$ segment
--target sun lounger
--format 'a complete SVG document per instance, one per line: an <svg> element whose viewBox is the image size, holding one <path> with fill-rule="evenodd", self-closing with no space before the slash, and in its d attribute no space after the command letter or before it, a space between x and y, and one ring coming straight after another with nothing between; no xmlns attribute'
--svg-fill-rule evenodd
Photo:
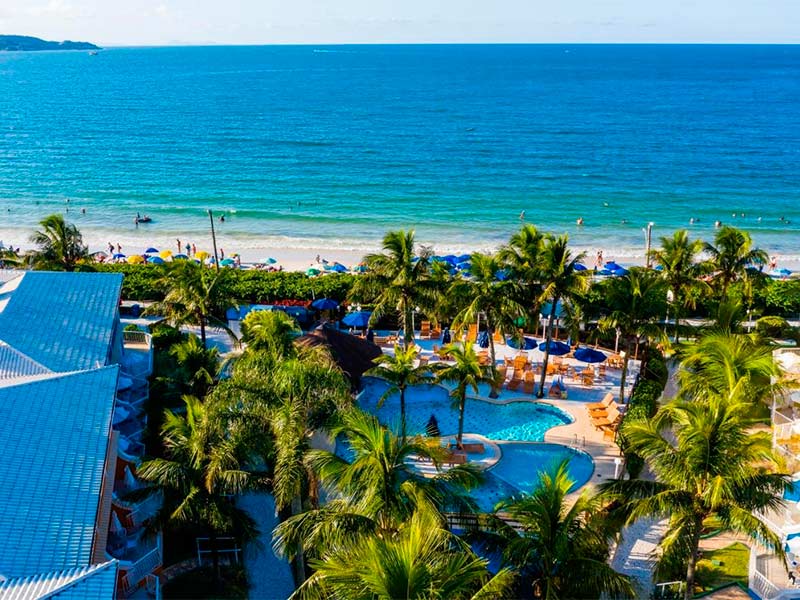
<svg viewBox="0 0 800 600"><path fill-rule="evenodd" d="M475 442L471 443L462 443L462 448L463 452L470 454L481 454L485 452L484 444ZM457 445L451 444L450 447L452 451L457 452Z"/></svg>
<svg viewBox="0 0 800 600"><path fill-rule="evenodd" d="M533 394L535 390L535 374L531 371L525 371L523 378L523 392L529 394Z"/></svg>
<svg viewBox="0 0 800 600"><path fill-rule="evenodd" d="M549 363L548 362L547 371L547 375L554 375L558 374L559 370L559 366L557 364Z"/></svg>
<svg viewBox="0 0 800 600"><path fill-rule="evenodd" d="M614 397L612 392L608 392L603 398L600 402L588 403L586 406L588 410L599 409L597 408L606 409L614 402Z"/></svg>
<svg viewBox="0 0 800 600"><path fill-rule="evenodd" d="M501 332L497 331L495 331L493 335L493 339L496 345L497 344L505 344L505 338Z"/></svg>
<svg viewBox="0 0 800 600"><path fill-rule="evenodd" d="M477 328L477 324L470 324L468 330L466 337L466 343L475 343L477 340L478 331Z"/></svg>
<svg viewBox="0 0 800 600"><path fill-rule="evenodd" d="M616 407L616 404L609 407L607 415L603 417L591 417L592 424L597 429L601 429L608 426L614 425L622 416Z"/></svg>
<svg viewBox="0 0 800 600"><path fill-rule="evenodd" d="M517 390L522 382L521 369L515 369L512 375L511 380L507 382L506 387L510 390Z"/></svg>
<svg viewBox="0 0 800 600"><path fill-rule="evenodd" d="M420 333L419 335L420 339L431 339L430 321L422 321L420 325Z"/></svg>
<svg viewBox="0 0 800 600"><path fill-rule="evenodd" d="M468 462L466 453L459 451L453 451L449 452L444 461L445 464L454 465L466 464Z"/></svg>
<svg viewBox="0 0 800 600"><path fill-rule="evenodd" d="M513 365L515 370L523 370L528 363L528 359L526 354L521 354L514 357Z"/></svg>

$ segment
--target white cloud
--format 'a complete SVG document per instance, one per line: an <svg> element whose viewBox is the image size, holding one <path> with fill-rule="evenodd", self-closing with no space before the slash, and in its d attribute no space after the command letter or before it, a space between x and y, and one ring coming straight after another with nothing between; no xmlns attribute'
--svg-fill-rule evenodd
<svg viewBox="0 0 800 600"><path fill-rule="evenodd" d="M168 6L164 4L159 4L154 10L154 14L158 16L164 17L168 15L169 15L170 11Z"/></svg>
<svg viewBox="0 0 800 600"><path fill-rule="evenodd" d="M49 0L48 4L31 7L28 12L35 17L45 17L54 16L62 18L73 18L78 16L78 12L72 4L65 0Z"/></svg>

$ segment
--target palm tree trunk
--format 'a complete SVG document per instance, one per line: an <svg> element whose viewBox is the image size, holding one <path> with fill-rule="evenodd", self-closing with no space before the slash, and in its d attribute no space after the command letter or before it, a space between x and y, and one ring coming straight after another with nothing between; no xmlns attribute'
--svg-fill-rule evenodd
<svg viewBox="0 0 800 600"><path fill-rule="evenodd" d="M305 580L305 570L304 551L302 546L302 542L299 542L299 548L292 562L292 566L294 573L295 584L299 587ZM291 512L292 516L299 515L302 511L302 501L300 495L295 495L292 500L291 505Z"/></svg>
<svg viewBox="0 0 800 600"><path fill-rule="evenodd" d="M459 407L459 419L457 439L457 448L460 449L464 446L462 444L464 421L465 408L466 392L465 388L461 393Z"/></svg>
<svg viewBox="0 0 800 600"><path fill-rule="evenodd" d="M623 362L623 367L621 372L620 383L620 391L619 402L624 405L625 401L625 382L627 374L628 368L628 364L630 352L630 342L625 344L626 349L625 356Z"/></svg>
<svg viewBox="0 0 800 600"><path fill-rule="evenodd" d="M496 377L497 373L496 366L496 353L494 341L494 327L487 313L487 332L489 336L489 342L491 366L492 383L489 398L498 398Z"/></svg>
<svg viewBox="0 0 800 600"><path fill-rule="evenodd" d="M550 346L552 339L552 333L553 323L555 316L558 298L553 298L552 303L551 310L548 322L546 338L546 344L539 389L537 393L538 398L544 398L544 389L546 377Z"/></svg>
<svg viewBox="0 0 800 600"><path fill-rule="evenodd" d="M201 314L199 317L200 330L201 336L201 341L204 349L207 349L206 336L206 318L204 314Z"/></svg>
<svg viewBox="0 0 800 600"><path fill-rule="evenodd" d="M686 588L684 591L684 600L691 600L694 596L694 586L696 571L696 566L699 556L699 544L703 520L701 516L695 519L695 528L692 534L691 553L687 567L686 580Z"/></svg>
<svg viewBox="0 0 800 600"><path fill-rule="evenodd" d="M406 441L406 417L405 394L405 386L399 386L400 399L401 437L402 442L405 443Z"/></svg>
<svg viewBox="0 0 800 600"><path fill-rule="evenodd" d="M403 301L403 319L404 341L404 345L407 349L414 342L414 336L411 307L408 299L404 298Z"/></svg>

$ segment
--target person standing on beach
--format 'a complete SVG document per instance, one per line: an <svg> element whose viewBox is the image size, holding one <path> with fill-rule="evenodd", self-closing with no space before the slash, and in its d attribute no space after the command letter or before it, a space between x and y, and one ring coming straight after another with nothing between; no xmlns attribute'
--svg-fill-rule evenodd
<svg viewBox="0 0 800 600"><path fill-rule="evenodd" d="M122 253L122 249L121 244L117 243L117 253Z"/></svg>
<svg viewBox="0 0 800 600"><path fill-rule="evenodd" d="M178 253L180 253L181 252L182 246L181 240L178 238L177 240L176 238Z"/></svg>
<svg viewBox="0 0 800 600"><path fill-rule="evenodd" d="M193 243L191 246L191 253L192 255L196 255L197 251L196 249L196 245Z"/></svg>

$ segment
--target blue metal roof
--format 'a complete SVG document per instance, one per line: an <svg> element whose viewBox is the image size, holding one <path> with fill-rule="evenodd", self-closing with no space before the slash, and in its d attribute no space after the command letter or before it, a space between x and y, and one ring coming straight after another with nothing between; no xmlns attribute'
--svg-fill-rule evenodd
<svg viewBox="0 0 800 600"><path fill-rule="evenodd" d="M0 573L6 577L21 577L89 564L111 425L111 418L119 366L114 366L74 373L43 375L20 382L6 382L6 387L0 387L0 434L2 458L0 462L0 541Z"/></svg>
<svg viewBox="0 0 800 600"><path fill-rule="evenodd" d="M115 596L115 588L118 563L115 559L102 564L34 575L22 578L9 579L0 583L0 597L4 600L32 600L45 598L63 600L112 600Z"/></svg>
<svg viewBox="0 0 800 600"><path fill-rule="evenodd" d="M9 294L0 316L0 340L31 360L53 371L78 371L105 365L109 356L123 278L122 274L102 273L64 273L28 271L24 274Z"/></svg>

